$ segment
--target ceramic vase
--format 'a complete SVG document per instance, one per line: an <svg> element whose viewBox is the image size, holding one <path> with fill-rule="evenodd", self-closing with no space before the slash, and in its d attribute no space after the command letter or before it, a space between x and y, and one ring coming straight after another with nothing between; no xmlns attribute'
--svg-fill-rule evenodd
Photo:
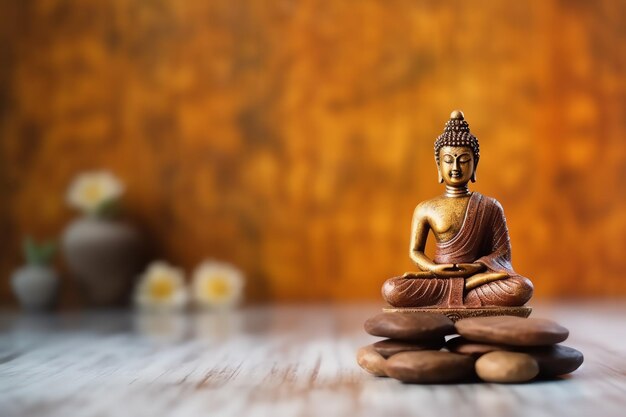
<svg viewBox="0 0 626 417"><path fill-rule="evenodd" d="M89 302L93 305L102 307L120 305L126 303L129 299L134 281L144 265L144 256L141 237L136 229L129 224L112 219L93 217L85 217L76 220L69 225L63 234L62 241L62 249L72 276L76 279L83 290Z"/></svg>
<svg viewBox="0 0 626 417"><path fill-rule="evenodd" d="M51 309L56 303L59 284L59 280L55 270L47 266L35 265L27 265L18 269L12 274L11 281L13 291L24 309L30 311L42 311Z"/></svg>

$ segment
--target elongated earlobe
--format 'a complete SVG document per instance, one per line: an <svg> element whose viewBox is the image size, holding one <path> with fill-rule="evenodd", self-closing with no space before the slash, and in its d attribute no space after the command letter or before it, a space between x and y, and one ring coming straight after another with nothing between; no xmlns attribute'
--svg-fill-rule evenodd
<svg viewBox="0 0 626 417"><path fill-rule="evenodd" d="M440 166L439 161L435 155L435 163L437 168L438 176L438 181L439 183L443 183L444 181Z"/></svg>
<svg viewBox="0 0 626 417"><path fill-rule="evenodd" d="M476 181L476 172L475 169L470 179L472 183L475 183Z"/></svg>

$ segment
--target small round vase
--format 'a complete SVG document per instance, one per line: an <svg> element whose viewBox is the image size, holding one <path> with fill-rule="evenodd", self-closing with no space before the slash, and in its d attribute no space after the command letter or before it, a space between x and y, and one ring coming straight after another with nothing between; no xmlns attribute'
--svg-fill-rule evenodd
<svg viewBox="0 0 626 417"><path fill-rule="evenodd" d="M141 238L137 230L129 224L111 219L92 217L85 217L73 221L65 230L62 237L62 248L72 276L78 281L90 303L95 306L105 307L119 305L128 301L134 280L142 269L144 262L144 253Z"/></svg>
<svg viewBox="0 0 626 417"><path fill-rule="evenodd" d="M56 304L59 282L56 272L51 267L36 265L27 265L18 269L12 274L11 281L13 291L23 308L30 311L43 311L51 309Z"/></svg>

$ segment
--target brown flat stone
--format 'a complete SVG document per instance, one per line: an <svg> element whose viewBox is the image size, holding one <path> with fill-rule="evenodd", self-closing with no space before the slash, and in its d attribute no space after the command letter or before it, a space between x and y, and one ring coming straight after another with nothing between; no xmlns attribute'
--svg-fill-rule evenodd
<svg viewBox="0 0 626 417"><path fill-rule="evenodd" d="M493 351L512 350L505 345L493 344L470 341L461 336L455 337L447 341L445 347L452 352L466 355L470 355L476 358Z"/></svg>
<svg viewBox="0 0 626 417"><path fill-rule="evenodd" d="M471 308L432 308L416 307L393 307L389 306L383 308L383 312L395 312L404 313L425 312L442 314L446 316L454 322L465 318L478 317L503 316L510 316L527 317L532 313L532 308L527 306L513 307L493 307Z"/></svg>
<svg viewBox="0 0 626 417"><path fill-rule="evenodd" d="M476 362L475 367L477 375L483 380L487 382L510 383L528 382L539 374L539 367L536 361L531 356L524 353L500 351L495 351L484 354Z"/></svg>
<svg viewBox="0 0 626 417"><path fill-rule="evenodd" d="M435 313L425 312L420 313L381 313L367 320L364 325L366 332L372 335L402 340L422 340L430 341L442 338L446 335L455 333L454 323L444 315Z"/></svg>
<svg viewBox="0 0 626 417"><path fill-rule="evenodd" d="M439 339L431 342L407 341L388 339L377 342L373 344L374 349L384 357L388 358L398 353L408 351L438 350L442 348L445 343L444 338Z"/></svg>
<svg viewBox="0 0 626 417"><path fill-rule="evenodd" d="M386 361L384 357L374 349L373 345L368 345L360 348L357 352L356 359L357 357L357 362L363 369L372 374L376 376L386 376L385 370L385 363Z"/></svg>
<svg viewBox="0 0 626 417"><path fill-rule="evenodd" d="M392 356L386 362L385 371L388 376L404 382L417 383L440 383L461 382L470 378L474 375L474 359L470 356L463 355L442 351L421 351L417 352L402 352Z"/></svg>
<svg viewBox="0 0 626 417"><path fill-rule="evenodd" d="M524 318L508 316L500 317L483 317L471 318L459 320L456 324L456 328L459 334L467 339L472 341L511 345L516 346L541 346L555 344L563 341L569 336L569 331L565 328L550 320L533 318Z"/></svg>
<svg viewBox="0 0 626 417"><path fill-rule="evenodd" d="M549 346L525 349L525 352L536 360L539 366L541 376L546 377L550 377L567 374L573 372L581 366L584 360L583 354L579 351L573 348L561 345Z"/></svg>

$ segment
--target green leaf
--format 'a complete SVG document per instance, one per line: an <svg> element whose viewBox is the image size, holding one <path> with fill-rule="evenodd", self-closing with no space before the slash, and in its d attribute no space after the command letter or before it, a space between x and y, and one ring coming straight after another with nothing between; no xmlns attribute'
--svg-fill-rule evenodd
<svg viewBox="0 0 626 417"><path fill-rule="evenodd" d="M29 236L23 240L23 245L26 262L30 265L36 265L45 266L50 264L56 252L57 247L56 242L52 241L43 242L42 244L38 244Z"/></svg>

